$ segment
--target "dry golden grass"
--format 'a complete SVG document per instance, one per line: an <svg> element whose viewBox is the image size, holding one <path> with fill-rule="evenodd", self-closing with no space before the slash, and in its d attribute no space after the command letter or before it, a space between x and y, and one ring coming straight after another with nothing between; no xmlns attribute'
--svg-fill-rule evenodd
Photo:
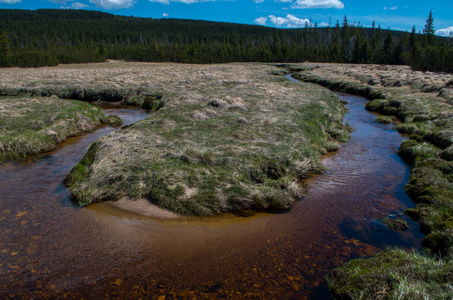
<svg viewBox="0 0 453 300"><path fill-rule="evenodd" d="M300 181L311 173L323 170L318 158L321 154L337 148L337 141L347 139L348 135L342 124L343 108L337 97L330 92L310 84L294 83L280 76L272 75L280 70L273 65L262 64L187 65L164 63L116 63L64 66L26 71L15 69L8 70L8 78L15 77L15 81L5 82L3 88L18 88L8 84L52 88L78 86L82 89L116 89L126 92L162 95L162 107L148 118L122 130L113 133L98 141L87 156L72 172L66 182L70 187L71 196L81 204L124 198L139 199L145 198L159 206L181 214L208 215L229 211L238 211L244 209L286 210L304 193Z"/></svg>

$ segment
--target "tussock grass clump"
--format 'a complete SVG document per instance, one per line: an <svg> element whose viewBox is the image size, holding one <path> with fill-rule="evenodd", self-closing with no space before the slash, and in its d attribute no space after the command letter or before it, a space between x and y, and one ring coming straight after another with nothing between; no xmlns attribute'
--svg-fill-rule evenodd
<svg viewBox="0 0 453 300"><path fill-rule="evenodd" d="M108 116L101 119L101 122L110 126L115 127L119 127L123 125L123 121L120 117L112 115L110 116Z"/></svg>
<svg viewBox="0 0 453 300"><path fill-rule="evenodd" d="M450 299L453 294L453 263L450 261L439 260L413 251L409 252L402 249L389 249L388 251L378 254L371 258L367 259L359 259L353 260L332 271L328 276L328 284L335 299L440 299Z"/></svg>
<svg viewBox="0 0 453 300"><path fill-rule="evenodd" d="M397 121L398 120L394 117L384 116L380 116L375 119L375 122L386 124L390 124Z"/></svg>
<svg viewBox="0 0 453 300"><path fill-rule="evenodd" d="M62 100L55 97L0 97L0 161L19 158L28 155L36 154L55 149L56 145L69 137L78 135L84 132L92 131L103 123L108 123L113 122L117 124L122 121L112 117L107 118L103 114L101 109L83 102Z"/></svg>
<svg viewBox="0 0 453 300"><path fill-rule="evenodd" d="M447 161L453 161L453 146L450 146L444 150L443 151L441 154L441 158Z"/></svg>
<svg viewBox="0 0 453 300"><path fill-rule="evenodd" d="M394 231L399 232L409 229L409 227L406 221L398 219L394 219L390 218L387 217L382 220L382 223L390 229Z"/></svg>
<svg viewBox="0 0 453 300"><path fill-rule="evenodd" d="M322 76L312 75L301 73L293 75L293 77L304 82L308 82L318 84L322 86L326 87L332 90L353 94L365 97L371 99L385 99L386 97L385 95L377 91L373 88L368 86L357 83L353 83L345 81L340 81L324 78Z"/></svg>
<svg viewBox="0 0 453 300"><path fill-rule="evenodd" d="M55 96L62 99L73 100L77 100L87 102L94 102L103 103L120 102L124 105L136 105L149 110L154 110L158 109L159 105L163 105L162 99L163 95L158 92L150 92L149 89L142 87L117 87L113 88L109 87L87 86L81 87L71 87L47 85L40 85L36 87L23 87L19 86L9 87L0 87L0 96L45 97Z"/></svg>
<svg viewBox="0 0 453 300"><path fill-rule="evenodd" d="M311 174L322 172L324 168L320 162L320 154L338 149L337 141L346 140L350 134L342 123L343 106L333 93L313 85L289 82L273 75L274 67L262 64L233 64L204 66L182 65L177 69L184 82L178 81L165 87L165 104L148 118L102 138L95 143L87 158L75 167L65 182L69 187L71 197L81 205L108 200L115 200L127 196L132 199L144 198L161 207L183 215L211 215L224 212L237 212L250 209L255 210L279 211L289 209L294 202L305 193L301 181ZM202 72L216 75L198 77Z"/></svg>

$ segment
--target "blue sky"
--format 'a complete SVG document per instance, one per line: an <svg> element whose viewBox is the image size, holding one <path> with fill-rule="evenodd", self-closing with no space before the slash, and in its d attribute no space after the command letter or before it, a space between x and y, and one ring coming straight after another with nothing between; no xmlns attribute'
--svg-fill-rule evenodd
<svg viewBox="0 0 453 300"><path fill-rule="evenodd" d="M285 28L304 27L306 22L316 23L320 26L326 26L330 21L333 27L338 19L341 24L345 14L350 22L359 22L365 27L370 27L373 21L385 28L410 31L415 24L417 31L423 29L427 17L431 9L433 10L435 28L438 34L448 36L453 30L453 0L390 0L378 1L356 0L0 0L0 8L34 9L43 8L66 8L98 10L115 14L157 18L182 18L264 25L274 27Z"/></svg>

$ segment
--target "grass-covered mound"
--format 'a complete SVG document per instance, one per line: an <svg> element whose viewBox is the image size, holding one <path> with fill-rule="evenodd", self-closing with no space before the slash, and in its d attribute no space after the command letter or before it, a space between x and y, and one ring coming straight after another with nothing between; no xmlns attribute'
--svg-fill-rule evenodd
<svg viewBox="0 0 453 300"><path fill-rule="evenodd" d="M101 109L80 101L70 101L59 99L56 97L29 97L25 96L9 97L0 97L0 161L18 158L28 155L36 154L55 149L56 145L69 137L93 130L103 123L107 123L113 120L104 116Z"/></svg>
<svg viewBox="0 0 453 300"><path fill-rule="evenodd" d="M436 259L416 252L410 252L399 249L392 249L368 259L361 259L353 260L334 270L328 277L328 282L334 297L338 299L399 299L403 300L422 299L451 299L453 292L453 262Z"/></svg>
<svg viewBox="0 0 453 300"><path fill-rule="evenodd" d="M324 170L319 160L321 154L337 149L337 141L348 139L348 133L342 124L343 106L334 94L315 85L290 82L281 76L272 75L275 67L262 64L203 65L179 65L176 69L182 82L170 77L175 65L169 65L167 70L158 70L168 74L168 83L162 92L163 96L159 101L158 110L147 118L131 126L110 134L94 143L84 159L74 168L65 181L74 200L83 205L106 200L116 200L126 196L132 199L144 198L161 207L183 215L206 215L250 209L259 210L277 210L288 209L304 192L301 181L310 174ZM154 77L158 81L162 73L156 73ZM147 74L153 74L151 64Z"/></svg>

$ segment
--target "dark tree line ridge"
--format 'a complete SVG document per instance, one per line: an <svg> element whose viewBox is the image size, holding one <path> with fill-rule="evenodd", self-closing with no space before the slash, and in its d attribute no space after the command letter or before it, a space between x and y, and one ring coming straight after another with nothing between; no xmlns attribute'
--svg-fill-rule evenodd
<svg viewBox="0 0 453 300"><path fill-rule="evenodd" d="M361 24L349 23L346 15L341 25L338 21L334 27L308 27L297 29L280 29L261 26L218 22L178 19L158 19L120 16L96 11L45 9L35 11L3 9L0 13L0 67L36 67L70 63L102 62L108 58L130 61L200 63L249 62L299 62L303 61L349 63L407 64L418 70L453 72L453 47L452 38L442 38L434 35L434 19L431 11L422 34L416 32L415 25L410 33L375 27L374 21L372 28L364 28Z"/></svg>

